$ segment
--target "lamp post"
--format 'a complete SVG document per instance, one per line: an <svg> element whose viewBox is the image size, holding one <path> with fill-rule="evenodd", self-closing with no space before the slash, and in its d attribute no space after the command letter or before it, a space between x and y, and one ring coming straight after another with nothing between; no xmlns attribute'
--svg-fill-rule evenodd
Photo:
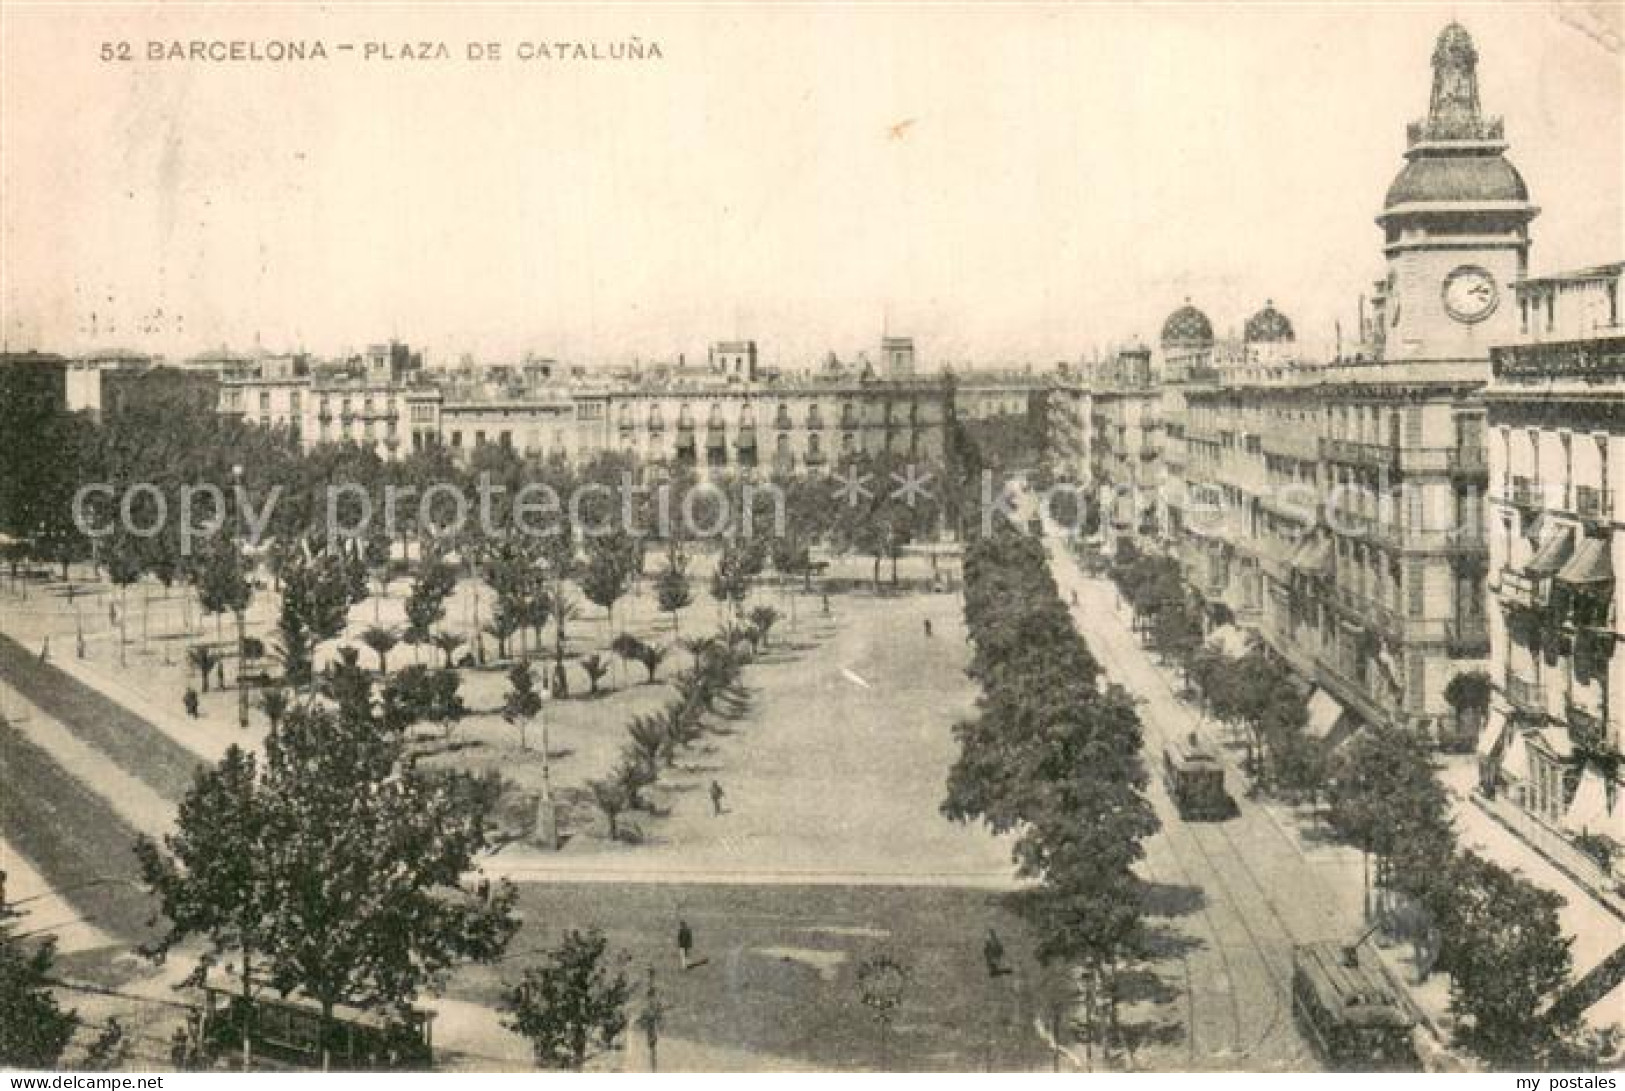
<svg viewBox="0 0 1625 1091"><path fill-rule="evenodd" d="M544 684L538 692L539 704L537 713L540 723L541 747L541 789L537 804L535 842L544 847L555 850L559 847L557 812L551 791L550 772L550 751L546 705L551 696L549 688Z"/></svg>
<svg viewBox="0 0 1625 1091"><path fill-rule="evenodd" d="M239 464L233 464L232 469L234 484L234 525L233 534L236 545L236 557L241 585L237 590L235 614L237 626L238 652L237 684L238 694L238 719L240 729L246 730L249 724L247 691L244 679L246 652L246 612L249 580L246 554L243 549L242 535L243 467Z"/></svg>

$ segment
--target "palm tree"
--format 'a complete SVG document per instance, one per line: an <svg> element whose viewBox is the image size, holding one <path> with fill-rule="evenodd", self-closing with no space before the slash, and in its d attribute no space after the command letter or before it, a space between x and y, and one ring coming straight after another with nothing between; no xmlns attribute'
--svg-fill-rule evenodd
<svg viewBox="0 0 1625 1091"><path fill-rule="evenodd" d="M670 737L659 714L635 716L629 724L627 730L632 746L650 763L663 759L668 767L673 763Z"/></svg>
<svg viewBox="0 0 1625 1091"><path fill-rule="evenodd" d="M667 656L669 650L663 645L653 645L645 643L640 648L636 657L640 663L645 669L650 683L655 681L657 672L661 664Z"/></svg>
<svg viewBox="0 0 1625 1091"><path fill-rule="evenodd" d="M374 625L368 628L360 636L360 640L379 657L379 675L387 675L387 655L401 641L398 632L392 628Z"/></svg>
<svg viewBox="0 0 1625 1091"><path fill-rule="evenodd" d="M747 617L760 638L762 645L768 644L770 631L780 616L779 612L770 605L759 605L752 609Z"/></svg>
<svg viewBox="0 0 1625 1091"><path fill-rule="evenodd" d="M209 690L209 678L217 661L217 657L211 649L201 645L194 645L187 650L187 658L189 663L199 671L202 682L202 692L206 694Z"/></svg>
<svg viewBox="0 0 1625 1091"><path fill-rule="evenodd" d="M452 656L456 649L464 643L463 638L447 630L439 630L432 634L429 642L442 651L445 658L445 666L449 669L452 665Z"/></svg>
<svg viewBox="0 0 1625 1091"><path fill-rule="evenodd" d="M593 653L582 657L581 666L588 677L589 687L589 697L597 694L600 681L610 671L609 663L599 653Z"/></svg>
<svg viewBox="0 0 1625 1091"><path fill-rule="evenodd" d="M595 780L589 782L588 786L595 803L606 818L610 840L617 842L620 838L618 823L619 816L626 810L628 802L626 792L617 780Z"/></svg>
<svg viewBox="0 0 1625 1091"><path fill-rule="evenodd" d="M274 687L263 690L259 697L260 708L264 712L273 731L277 729L290 704L290 699L286 690L279 687Z"/></svg>

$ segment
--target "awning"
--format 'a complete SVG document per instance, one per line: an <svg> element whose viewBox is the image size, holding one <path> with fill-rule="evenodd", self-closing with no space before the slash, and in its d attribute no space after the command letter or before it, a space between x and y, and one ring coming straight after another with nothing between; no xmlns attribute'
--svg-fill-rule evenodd
<svg viewBox="0 0 1625 1091"><path fill-rule="evenodd" d="M1507 723L1505 715L1497 709L1492 708L1478 737L1475 749L1476 754L1481 758L1490 758L1501 744L1506 733Z"/></svg>
<svg viewBox="0 0 1625 1091"><path fill-rule="evenodd" d="M1613 579L1610 552L1610 540L1589 537L1582 539L1572 558L1558 572L1557 579L1567 584L1583 586L1611 583Z"/></svg>
<svg viewBox="0 0 1625 1091"><path fill-rule="evenodd" d="M1575 750L1567 726L1551 726L1542 729L1535 734L1541 748L1547 751L1560 760L1566 760L1572 756Z"/></svg>
<svg viewBox="0 0 1625 1091"><path fill-rule="evenodd" d="M1331 736L1344 712L1343 707L1332 695L1317 687L1308 702L1308 719L1304 731L1307 736L1318 739L1326 739Z"/></svg>
<svg viewBox="0 0 1625 1091"><path fill-rule="evenodd" d="M1541 544L1526 569L1531 576L1548 577L1554 575L1563 568L1573 553L1574 527L1560 524L1550 527L1544 532Z"/></svg>
<svg viewBox="0 0 1625 1091"><path fill-rule="evenodd" d="M1509 779L1519 782L1528 781L1530 774L1527 746L1522 731L1514 728L1511 733L1501 766L1502 771Z"/></svg>
<svg viewBox="0 0 1625 1091"><path fill-rule="evenodd" d="M1401 689L1400 676L1397 665L1390 654L1384 649L1379 649L1374 657L1377 664L1386 676L1391 687L1396 690Z"/></svg>
<svg viewBox="0 0 1625 1091"><path fill-rule="evenodd" d="M1610 815L1608 786L1602 773L1594 766L1588 766L1581 773L1574 796L1562 820L1564 826L1573 833L1601 832L1617 839L1625 837L1625 815Z"/></svg>
<svg viewBox="0 0 1625 1091"><path fill-rule="evenodd" d="M1294 552L1289 561L1290 565L1307 575L1316 576L1329 576L1332 570L1332 542L1324 537L1317 536L1305 539Z"/></svg>

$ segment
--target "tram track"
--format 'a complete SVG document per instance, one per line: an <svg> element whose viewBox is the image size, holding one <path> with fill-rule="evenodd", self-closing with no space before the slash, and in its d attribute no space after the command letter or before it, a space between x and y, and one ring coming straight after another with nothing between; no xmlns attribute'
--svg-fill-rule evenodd
<svg viewBox="0 0 1625 1091"><path fill-rule="evenodd" d="M1222 989L1190 990L1190 1045L1192 1053L1216 1060L1229 1055L1256 1061L1267 1046L1279 1042L1275 1063L1300 1068L1314 1064L1290 1017L1290 947L1298 935L1247 859L1247 852L1221 823L1204 833L1182 820L1160 779L1152 777L1151 797L1162 823L1161 835L1147 841L1147 870L1189 884L1208 895L1196 913L1210 942L1209 952L1225 984ZM1108 676L1130 688L1144 703L1142 722L1148 755L1159 751L1179 734L1172 725L1191 716L1162 677L1149 663L1128 661L1110 639L1089 644ZM1197 1014L1215 991L1225 994L1228 1018ZM1230 1033L1229 1049L1214 1049L1209 1039L1216 1027L1227 1025ZM1075 573L1082 591L1099 600L1099 584ZM1271 998L1263 1018L1256 1017L1255 1005L1243 1001L1264 995ZM1269 919L1282 939L1274 943L1261 934L1258 925ZM1085 616L1116 612L1097 600ZM1173 876L1152 857L1164 854L1173 862ZM1254 821L1269 821L1255 814Z"/></svg>

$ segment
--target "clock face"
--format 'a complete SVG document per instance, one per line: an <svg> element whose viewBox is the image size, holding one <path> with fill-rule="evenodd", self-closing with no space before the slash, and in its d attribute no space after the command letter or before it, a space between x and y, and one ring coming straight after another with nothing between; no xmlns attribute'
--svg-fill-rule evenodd
<svg viewBox="0 0 1625 1091"><path fill-rule="evenodd" d="M1498 291L1493 277L1487 270L1477 266L1460 266L1446 277L1443 287L1443 300L1447 312L1458 321L1471 323L1481 321L1494 311L1498 302Z"/></svg>

